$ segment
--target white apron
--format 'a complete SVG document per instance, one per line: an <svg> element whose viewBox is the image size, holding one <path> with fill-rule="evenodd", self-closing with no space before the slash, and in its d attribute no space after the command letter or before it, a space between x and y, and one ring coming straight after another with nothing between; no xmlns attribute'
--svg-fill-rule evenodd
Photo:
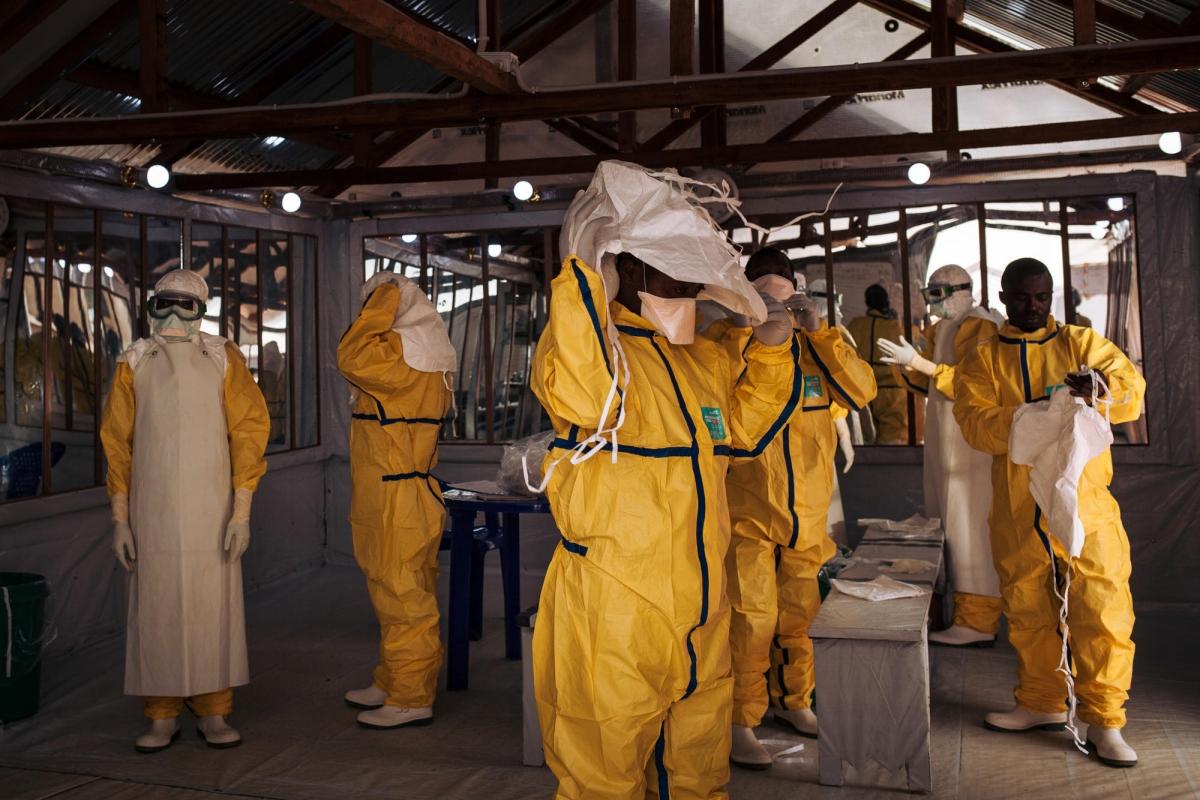
<svg viewBox="0 0 1200 800"><path fill-rule="evenodd" d="M187 697L249 683L240 562L230 563L222 545L232 505L231 470L223 393L225 365L224 340L202 334L189 342L167 342L158 337L137 343L126 358L134 373L135 418L130 506L137 558L131 578L127 628L125 693L132 695Z"/></svg>
<svg viewBox="0 0 1200 800"><path fill-rule="evenodd" d="M1001 596L990 545L988 519L992 495L991 478L992 456L969 447L953 415L953 402L934 387L931 379L927 408L924 461L925 516L941 518L946 537L948 568L951 586L956 591L993 597ZM969 316L1001 322L987 310L976 307L963 316L939 323L935 329L934 359L937 364L957 364L953 343L961 325Z"/></svg>

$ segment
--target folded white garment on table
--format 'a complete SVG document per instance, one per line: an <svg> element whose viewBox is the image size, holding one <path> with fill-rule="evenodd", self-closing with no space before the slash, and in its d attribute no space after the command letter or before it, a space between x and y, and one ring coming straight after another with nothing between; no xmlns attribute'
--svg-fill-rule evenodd
<svg viewBox="0 0 1200 800"><path fill-rule="evenodd" d="M925 560L905 558L899 558L884 562L879 570L883 573L894 574L920 574L935 568L935 563Z"/></svg>
<svg viewBox="0 0 1200 800"><path fill-rule="evenodd" d="M942 521L938 518L927 518L920 515L914 515L904 520L898 521L885 519L867 518L859 519L858 524L863 527L891 532L906 533L928 533L938 530Z"/></svg>
<svg viewBox="0 0 1200 800"><path fill-rule="evenodd" d="M838 579L830 580L832 586L842 593L865 600L874 601L881 601L919 596L928 593L928 589L899 581L882 574L873 580L861 582Z"/></svg>

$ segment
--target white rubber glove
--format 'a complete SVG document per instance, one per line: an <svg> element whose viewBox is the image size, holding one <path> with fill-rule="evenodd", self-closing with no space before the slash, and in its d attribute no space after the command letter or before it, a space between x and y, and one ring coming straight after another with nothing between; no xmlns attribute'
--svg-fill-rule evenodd
<svg viewBox="0 0 1200 800"><path fill-rule="evenodd" d="M250 530L249 523L252 494L251 490L238 488L235 492L233 513L226 529L224 548L227 552L230 561L236 561L241 558L248 548L250 541Z"/></svg>
<svg viewBox="0 0 1200 800"><path fill-rule="evenodd" d="M818 331L821 321L820 308L814 300L803 295L798 294L784 306L792 311L799 326L810 332Z"/></svg>
<svg viewBox="0 0 1200 800"><path fill-rule="evenodd" d="M114 553L119 563L129 572L133 571L136 558L136 548L134 536L129 523L128 495L114 495L111 499L111 504L113 528L113 538L112 545Z"/></svg>
<svg viewBox="0 0 1200 800"><path fill-rule="evenodd" d="M843 474L848 473L853 465L855 458L855 454L848 422L846 418L840 418L835 420L835 426L837 434L839 448L844 458L845 462L843 470Z"/></svg>
<svg viewBox="0 0 1200 800"><path fill-rule="evenodd" d="M884 363L909 367L928 376L932 376L936 366L917 352L914 346L901 335L899 344L883 338L877 339L876 344L883 354L879 360Z"/></svg>
<svg viewBox="0 0 1200 800"><path fill-rule="evenodd" d="M782 304L766 293L759 292L760 296L766 306L768 313L764 322L754 328L753 336L765 345L772 346L783 344L792 334L792 320L790 314Z"/></svg>

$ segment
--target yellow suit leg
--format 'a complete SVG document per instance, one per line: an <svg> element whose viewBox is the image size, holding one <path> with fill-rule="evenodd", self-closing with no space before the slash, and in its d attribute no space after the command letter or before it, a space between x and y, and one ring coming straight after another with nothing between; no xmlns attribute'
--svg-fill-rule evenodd
<svg viewBox="0 0 1200 800"><path fill-rule="evenodd" d="M1131 638L1134 621L1133 603L1128 581L1131 569L1129 543L1113 499L1107 498L1114 512L1097 527L1087 526L1084 549L1073 564L1069 609L1070 644L1076 670L1076 692L1079 704L1078 715L1085 723L1106 727L1123 727L1126 720L1124 708L1132 678L1135 646Z"/></svg>
<svg viewBox="0 0 1200 800"><path fill-rule="evenodd" d="M728 610L715 611L708 623L694 631L692 641L699 656L697 688L686 698L682 698L688 681L688 664L681 646L663 644L683 641L670 620L631 589L577 555L560 550L554 556L543 585L534 635L534 684L547 763L559 781L556 799L640 800L663 787L670 798L726 798L732 682L728 675ZM597 608L605 609L603 616L592 613Z"/></svg>
<svg viewBox="0 0 1200 800"><path fill-rule="evenodd" d="M442 662L443 652L439 634L439 616L436 594L438 572L437 557L439 541L435 539L426 545L424 553L406 564L400 565L374 579L368 578L368 591L380 625L380 658L373 675L375 684L388 693L386 704L406 708L431 707L434 702L438 674Z"/></svg>
<svg viewBox="0 0 1200 800"><path fill-rule="evenodd" d="M908 444L908 434L907 393L904 388L879 388L876 396L869 404L874 420L876 432L875 444Z"/></svg>
<svg viewBox="0 0 1200 800"><path fill-rule="evenodd" d="M819 609L821 601L817 576L821 567L836 548L822 530L822 540L803 550L779 548L777 566L779 616L777 633L772 646L770 678L772 701L787 711L810 707L815 681L812 641L806 632Z"/></svg>
<svg viewBox="0 0 1200 800"><path fill-rule="evenodd" d="M740 536L734 534L727 559L728 594L731 607L730 638L733 673L733 725L754 727L760 724L768 704L766 673L770 665L770 649L778 618L777 593L775 575L775 544L765 539Z"/></svg>
<svg viewBox="0 0 1200 800"><path fill-rule="evenodd" d="M954 592L954 616L953 621L955 625L964 626L980 632L994 634L998 633L1000 617L1002 610L1002 602L1000 598L963 592Z"/></svg>

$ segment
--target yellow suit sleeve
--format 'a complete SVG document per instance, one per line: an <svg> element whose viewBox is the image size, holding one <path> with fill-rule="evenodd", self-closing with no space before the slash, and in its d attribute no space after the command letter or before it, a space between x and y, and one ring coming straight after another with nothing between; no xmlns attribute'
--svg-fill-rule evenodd
<svg viewBox="0 0 1200 800"><path fill-rule="evenodd" d="M1111 422L1115 424L1133 421L1140 418L1146 385L1145 379L1117 346L1090 328L1069 327L1070 334L1076 338L1085 364L1103 375L1113 402L1110 407Z"/></svg>
<svg viewBox="0 0 1200 800"><path fill-rule="evenodd" d="M748 451L753 454L760 453L792 415L800 396L799 372L797 365L800 354L798 336L793 336L780 345L765 345L752 337L742 352L744 369L733 372L732 406L730 433L735 454L742 456Z"/></svg>
<svg viewBox="0 0 1200 800"><path fill-rule="evenodd" d="M100 438L108 464L106 484L108 496L129 495L132 466L132 451L135 414L135 402L132 371L127 363L119 362L117 366L105 405L101 423Z"/></svg>
<svg viewBox="0 0 1200 800"><path fill-rule="evenodd" d="M538 343L534 359L531 387L535 395L550 414L558 420L589 429L596 427L611 389L613 380L613 360L611 344L606 333L609 317L608 303L599 274L579 259L573 257L566 260L560 273L553 281L548 324ZM614 401L604 422L606 426L615 422L620 402Z"/></svg>
<svg viewBox="0 0 1200 800"><path fill-rule="evenodd" d="M966 355L955 370L954 383L954 415L968 444L976 450L995 455L1006 454L1013 416L1019 405L1005 406L1000 405L995 376L993 372L991 355L994 345L985 342Z"/></svg>
<svg viewBox="0 0 1200 800"><path fill-rule="evenodd" d="M848 418L849 414L849 410L837 403L833 403L830 408L830 415L833 420L836 420Z"/></svg>
<svg viewBox="0 0 1200 800"><path fill-rule="evenodd" d="M347 381L372 396L388 396L396 394L416 378L416 372L404 361L402 338L392 330L401 295L399 288L393 283L384 283L370 295L357 318L341 339L337 352L338 368ZM388 409L389 413L397 413L396 409Z"/></svg>
<svg viewBox="0 0 1200 800"><path fill-rule="evenodd" d="M804 333L812 358L829 386L833 402L850 410L858 411L875 397L877 389L874 373L869 364L858 357L854 349L847 345L837 330L825 327L817 331Z"/></svg>
<svg viewBox="0 0 1200 800"><path fill-rule="evenodd" d="M270 420L266 403L239 349L231 341L225 344L227 363L224 387L225 412L228 431L233 488L254 491L268 468L264 455L270 429Z"/></svg>

